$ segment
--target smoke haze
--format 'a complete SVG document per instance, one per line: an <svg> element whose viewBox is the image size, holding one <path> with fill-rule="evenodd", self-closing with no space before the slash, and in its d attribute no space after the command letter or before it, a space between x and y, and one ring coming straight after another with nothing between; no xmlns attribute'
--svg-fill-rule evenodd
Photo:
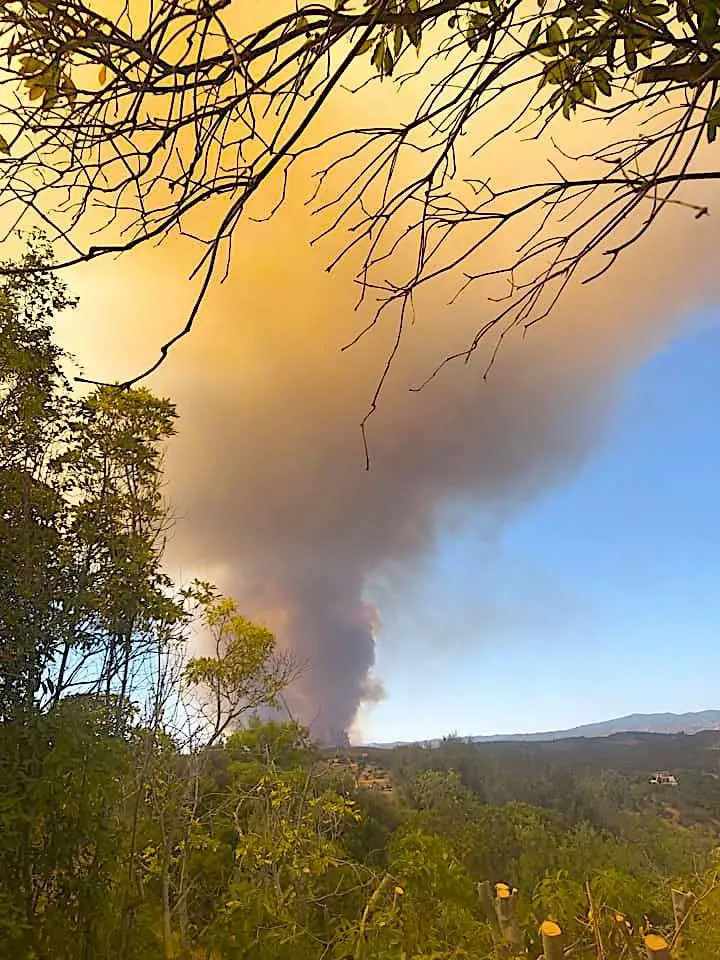
<svg viewBox="0 0 720 960"><path fill-rule="evenodd" d="M360 704L382 696L381 679L372 677L379 612L364 602L365 585L386 563L410 564L433 548L438 508L457 501L511 514L547 487L573 474L597 442L624 375L678 330L678 318L717 292L707 219L696 222L687 210L671 209L645 243L629 252L608 277L593 286L570 292L552 318L523 338L509 338L487 382L483 378L487 350L467 365L450 366L421 393L408 392L448 353L465 346L492 306L472 289L455 307L446 307L459 278L438 283L423 296L368 432L373 469L366 473L359 424L366 411L394 334L393 324L383 324L346 353L339 350L361 327L349 270L323 272L335 247L310 248L307 241L318 229L299 198L266 224L247 224L236 244L230 280L212 294L192 336L180 345L149 385L178 401L181 432L169 451L170 497L180 518L171 548L170 565L187 573L210 575L237 597L246 613L265 620L309 665L290 701L320 737L351 727ZM191 253L178 241L138 257L81 268L72 284L83 300L66 336L93 376L121 379L154 358L155 346L183 320L192 292L185 284ZM531 175L513 150L493 160L509 179Z"/></svg>

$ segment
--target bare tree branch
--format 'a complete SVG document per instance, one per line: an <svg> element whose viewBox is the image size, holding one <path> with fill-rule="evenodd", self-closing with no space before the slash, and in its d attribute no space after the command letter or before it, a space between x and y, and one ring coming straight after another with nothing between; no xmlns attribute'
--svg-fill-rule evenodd
<svg viewBox="0 0 720 960"><path fill-rule="evenodd" d="M185 324L160 348L156 361L125 383L129 386L158 368L176 343L190 332L212 282L227 275L230 245L246 219L270 218L286 201L297 164L316 163L311 206L327 223L316 239L336 234L339 248L328 267L358 257L359 304L374 296L378 311L356 340L394 310L396 334L367 415L376 408L419 289L445 275L457 275L463 289L482 280L506 278L508 291L496 313L477 332L465 350L446 357L426 382L454 359L469 360L484 337L495 330L498 345L511 329L526 329L548 315L571 282L587 282L605 272L651 228L670 203L701 217L708 207L677 197L680 186L719 179L719 170L695 167L702 138L714 141L720 117L717 95L720 31L717 14L678 0L662 3L639 0L630 7L606 0L478 0L342 0L334 8L316 1L266 15L258 25L241 27L229 0L146 3L127 0L115 18L80 0L11 0L0 10L0 31L8 55L0 74L6 108L0 127L0 207L13 231L40 220L59 251L55 270L181 235L198 243L198 289ZM572 159L554 146L547 180L498 186L476 178L478 156L505 139L529 132L530 140L547 137L559 114L589 124L633 117L637 134ZM418 93L416 108L403 121L371 127L348 125L329 136L316 137L318 119L332 102L372 82ZM524 234L515 259L499 267L482 261L489 242L513 228ZM279 197L264 215L249 207L268 198L272 189ZM482 131L480 144L466 147Z"/></svg>

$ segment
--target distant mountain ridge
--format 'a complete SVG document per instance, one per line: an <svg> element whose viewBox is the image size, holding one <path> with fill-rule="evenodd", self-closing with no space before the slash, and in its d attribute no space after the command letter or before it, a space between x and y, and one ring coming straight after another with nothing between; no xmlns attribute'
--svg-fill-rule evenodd
<svg viewBox="0 0 720 960"><path fill-rule="evenodd" d="M518 734L504 734L488 736L472 736L464 739L479 743L498 742L548 742L556 740L578 738L600 738L622 733L631 733L692 734L707 730L720 730L720 710L706 710L679 714L672 713L638 714L583 725L565 730ZM431 740L407 741L397 741L390 743L376 743L364 744L370 747L389 748L416 743L430 743L435 746L441 742L440 737Z"/></svg>

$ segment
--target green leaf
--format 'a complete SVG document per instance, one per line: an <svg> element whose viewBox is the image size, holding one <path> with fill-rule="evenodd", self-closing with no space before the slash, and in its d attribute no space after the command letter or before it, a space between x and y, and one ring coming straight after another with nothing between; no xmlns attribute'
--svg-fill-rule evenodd
<svg viewBox="0 0 720 960"><path fill-rule="evenodd" d="M421 29L419 24L415 21L411 21L406 24L405 28L408 36L415 49L419 52L421 44Z"/></svg>
<svg viewBox="0 0 720 960"><path fill-rule="evenodd" d="M560 46L564 40L564 36L561 29L556 22L546 28L544 48L537 51L540 56L551 58L557 56L560 51Z"/></svg>
<svg viewBox="0 0 720 960"><path fill-rule="evenodd" d="M380 74L382 72L383 63L386 45L385 44L385 40L381 38L377 43L372 58L372 63Z"/></svg>
<svg viewBox="0 0 720 960"><path fill-rule="evenodd" d="M709 143L715 142L718 127L720 127L720 98L718 98L708 112L707 121L707 138Z"/></svg>
<svg viewBox="0 0 720 960"><path fill-rule="evenodd" d="M4 137L0 133L0 153L7 155L11 154L10 153L10 148L8 143Z"/></svg>
<svg viewBox="0 0 720 960"><path fill-rule="evenodd" d="M640 38L636 41L636 45L638 53L648 59L652 59L652 55L653 41L648 35Z"/></svg>
<svg viewBox="0 0 720 960"><path fill-rule="evenodd" d="M22 58L21 65L20 74L24 76L44 72L47 68L46 64L34 57L31 56Z"/></svg>
<svg viewBox="0 0 720 960"><path fill-rule="evenodd" d="M369 51L375 41L372 37L368 37L361 45L356 52L355 56L359 56Z"/></svg>
<svg viewBox="0 0 720 960"><path fill-rule="evenodd" d="M595 104L597 97L596 85L589 79L583 79L580 83L580 89L584 98L590 101Z"/></svg>
<svg viewBox="0 0 720 960"><path fill-rule="evenodd" d="M637 67L637 63L636 46L634 38L630 35L625 35L623 39L626 64L631 71L635 71Z"/></svg>
<svg viewBox="0 0 720 960"><path fill-rule="evenodd" d="M70 76L65 76L62 81L61 87L61 91L70 103L72 103L76 100L77 94L77 89Z"/></svg>
<svg viewBox="0 0 720 960"><path fill-rule="evenodd" d="M563 60L559 60L551 64L544 70L547 78L547 82L553 85L561 84L567 75L567 67Z"/></svg>
<svg viewBox="0 0 720 960"><path fill-rule="evenodd" d="M532 49L536 45L542 29L542 22L537 22L532 31L528 40L528 49Z"/></svg>
<svg viewBox="0 0 720 960"><path fill-rule="evenodd" d="M616 40L612 39L607 48L606 58L607 66L610 71L614 70L615 64L615 41Z"/></svg>
<svg viewBox="0 0 720 960"><path fill-rule="evenodd" d="M603 68L598 68L593 73L593 78L596 85L602 94L608 97L612 95L612 88L609 74Z"/></svg>
<svg viewBox="0 0 720 960"><path fill-rule="evenodd" d="M558 23L552 23L547 29L546 35L548 43L555 44L561 44L564 40L564 34Z"/></svg>
<svg viewBox="0 0 720 960"><path fill-rule="evenodd" d="M393 46L394 56L397 58L402 48L403 40L403 29L401 25L397 25L394 31Z"/></svg>
<svg viewBox="0 0 720 960"><path fill-rule="evenodd" d="M56 68L48 67L39 75L34 75L25 81L25 86L31 90L38 89L41 91L53 91L56 96L59 82L59 72ZM31 95L31 100L36 98Z"/></svg>

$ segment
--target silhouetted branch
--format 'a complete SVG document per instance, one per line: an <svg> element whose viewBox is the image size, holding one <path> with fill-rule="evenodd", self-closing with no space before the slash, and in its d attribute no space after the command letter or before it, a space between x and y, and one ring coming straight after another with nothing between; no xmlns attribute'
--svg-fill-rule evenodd
<svg viewBox="0 0 720 960"><path fill-rule="evenodd" d="M470 360L482 339L495 330L497 347L512 329L524 330L547 316L572 281L588 282L606 272L629 247L640 240L670 203L686 208L699 218L709 209L675 196L681 185L720 178L718 171L692 167L704 133L712 140L719 125L717 43L680 3L667 15L620 10L599 0L538 6L528 0L369 0L353 10L348 0L336 7L313 2L270 15L253 30L238 30L229 0L125 5L115 21L82 0L11 0L0 9L0 32L8 52L0 77L6 107L0 131L0 208L13 231L40 220L59 250L55 270L183 235L201 246L194 271L200 283L185 324L161 346L155 361L123 385L130 386L157 369L174 345L190 332L213 280L227 274L230 244L246 218L263 220L274 215L295 185L290 176L299 161L316 160L311 206L326 222L316 239L336 234L340 247L327 267L357 256L358 303L375 296L377 311L352 342L357 342L393 311L396 334L362 427L376 408L418 290L446 275L460 275L461 288L504 276L508 294L463 350L446 357L424 382L428 383L453 359ZM588 122L635 116L638 134L574 158L557 149L548 180L499 186L477 177L477 163L487 148L519 132L540 139L559 113L571 118L581 108ZM358 90L379 74L384 83L423 85L416 108L402 122L363 128L352 124L323 139L314 139L318 116L341 91ZM512 227L522 234L515 258L500 267L486 263L489 243ZM250 202L264 198L271 183L279 185L279 198L265 215L249 210ZM489 130L483 120L512 96L521 98ZM367 56L369 75L359 84L357 66ZM477 129L483 130L479 145L464 146ZM669 105L667 83L681 86ZM580 177L560 168L581 163ZM640 70L637 55L654 61Z"/></svg>

